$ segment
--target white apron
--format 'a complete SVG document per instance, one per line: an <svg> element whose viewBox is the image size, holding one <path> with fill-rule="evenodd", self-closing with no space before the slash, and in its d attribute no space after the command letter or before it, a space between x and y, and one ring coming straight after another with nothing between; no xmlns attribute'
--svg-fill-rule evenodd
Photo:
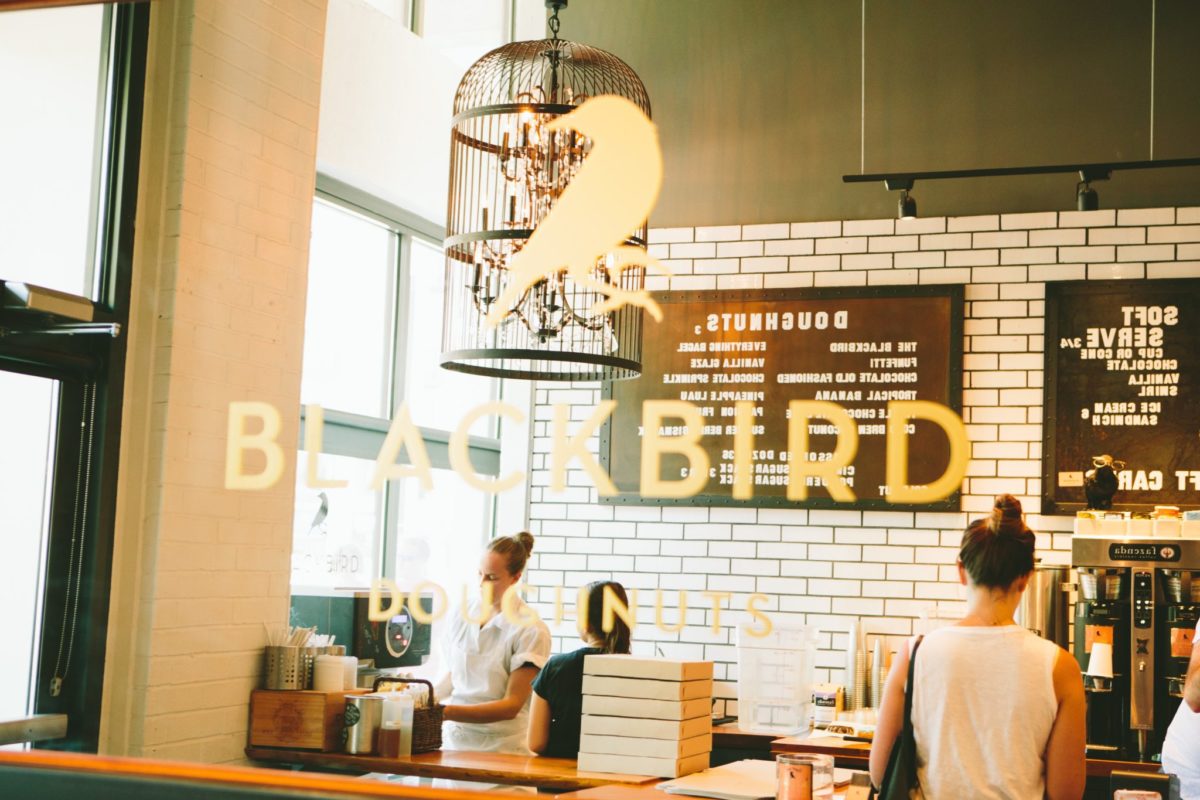
<svg viewBox="0 0 1200 800"><path fill-rule="evenodd" d="M540 669L550 656L551 641L549 630L540 619L525 627L513 623L501 613L496 614L482 626L465 620L460 609L449 621L442 642L444 664L448 666L451 692L440 701L455 705L471 705L498 700L504 697L511 672L528 664ZM529 701L514 719L490 723L445 722L443 726L443 749L531 754L525 745L528 725ZM479 600L474 600L468 608L468 615L475 620L482 616ZM522 601L517 610L519 617L534 613Z"/></svg>

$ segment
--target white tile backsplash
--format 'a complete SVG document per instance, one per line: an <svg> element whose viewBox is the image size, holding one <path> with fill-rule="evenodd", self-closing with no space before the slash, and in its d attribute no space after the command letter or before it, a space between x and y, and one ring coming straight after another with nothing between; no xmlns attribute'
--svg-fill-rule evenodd
<svg viewBox="0 0 1200 800"><path fill-rule="evenodd" d="M668 608L677 610L680 592L687 590L689 627L667 635L646 624L634 633L637 652L717 660L718 710L736 711L734 625L744 612L744 598L753 591L768 594L771 612L836 633L825 637L817 678L840 681L845 624L861 616L868 631L898 638L911 634L913 618L939 604L958 604L963 597L954 566L958 541L968 519L989 509L994 494L1009 491L1025 501L1043 558L1052 564L1069 562L1071 519L1037 515L1041 476L1044 281L1200 277L1200 208L1008 214L945 218L779 223L651 230L650 239L696 273L669 279L672 289L765 288L899 284L965 284L968 299L964 329L964 417L973 444L960 513L683 506L610 506L556 499L542 481L534 481L545 497L530 505L531 527L548 541L534 557L530 577L534 583L608 576L643 588L641 615L653 619L654 589L671 592ZM595 386L575 390L541 385L536 401L595 404ZM722 606L720 632L713 634L711 601L703 591L732 593ZM548 453L548 427L535 427L534 453ZM559 650L575 646L568 627L557 642Z"/></svg>

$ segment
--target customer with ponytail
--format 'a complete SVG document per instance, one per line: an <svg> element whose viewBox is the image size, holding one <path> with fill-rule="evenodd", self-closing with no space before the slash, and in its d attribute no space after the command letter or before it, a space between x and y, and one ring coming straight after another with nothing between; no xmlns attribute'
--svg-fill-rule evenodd
<svg viewBox="0 0 1200 800"><path fill-rule="evenodd" d="M534 536L524 531L515 535L493 538L480 559L479 574L481 596L450 617L441 644L446 671L439 683L439 691L448 693L443 730L443 747L449 749L519 753L529 755L525 745L531 684L549 657L551 641L548 628L516 592L534 545Z"/></svg>
<svg viewBox="0 0 1200 800"><path fill-rule="evenodd" d="M539 755L576 759L579 750L582 709L582 689L584 660L587 655L613 654L628 654L630 650L630 629L620 617L612 613L607 631L604 625L604 607L606 593L626 607L628 602L625 590L618 582L598 581L587 585L580 593L586 600L586 615L583 621L581 637L585 646L572 652L551 657L534 682L527 746Z"/></svg>
<svg viewBox="0 0 1200 800"><path fill-rule="evenodd" d="M891 749L902 727L906 693L912 692L911 718L916 746L917 780L925 800L988 798L999 800L1079 800L1085 785L1085 704L1081 673L1077 664L1067 651L1014 623L1014 612L1035 566L1035 536L1024 521L1019 501L1010 495L997 497L991 515L970 523L963 536L957 566L960 581L966 588L966 615L960 622L928 633L916 649L913 686L906 686L912 643L897 654L886 682L870 759L870 773L877 786L882 781Z"/></svg>

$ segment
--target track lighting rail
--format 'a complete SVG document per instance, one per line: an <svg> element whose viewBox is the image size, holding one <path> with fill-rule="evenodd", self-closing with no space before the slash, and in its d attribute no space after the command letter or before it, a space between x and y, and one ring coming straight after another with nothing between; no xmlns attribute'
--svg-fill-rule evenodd
<svg viewBox="0 0 1200 800"><path fill-rule="evenodd" d="M1099 180L1109 177L1112 171L1136 169L1149 169L1200 166L1200 157L1142 161L1086 163L935 171L916 171L842 175L843 183L856 183L884 181L889 190L912 189L912 181L958 178L967 178L1078 172L1084 181Z"/></svg>

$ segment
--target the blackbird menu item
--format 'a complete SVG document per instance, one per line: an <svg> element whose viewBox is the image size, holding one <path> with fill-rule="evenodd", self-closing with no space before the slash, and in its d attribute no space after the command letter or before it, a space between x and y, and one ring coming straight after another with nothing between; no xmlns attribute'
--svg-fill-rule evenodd
<svg viewBox="0 0 1200 800"><path fill-rule="evenodd" d="M963 290L961 286L872 289L682 292L657 295L665 316L660 323L647 323L641 378L605 384L605 395L618 403L602 434L600 456L620 495L601 499L614 502L679 502L737 505L880 509L898 507L887 502L885 451L888 402L923 399L961 411L962 318ZM709 479L700 493L681 502L640 496L642 402L650 400L686 401L697 408L705 423L700 445L709 457ZM858 449L849 466L838 470L856 495L853 502L834 502L819 476L806 478L807 499L795 502L787 500L789 400L823 400L843 407L857 426ZM936 424L918 419L910 424L908 476L910 486L930 483L942 475L949 461L949 440ZM753 498L733 500L735 409L739 400L753 404ZM836 428L827 420L815 417L808 421L808 459L829 460L837 443ZM678 480L689 467L686 457L668 452L661 457L661 479ZM664 437L678 434L684 423L667 419L659 432ZM958 493L925 508L958 509Z"/></svg>
<svg viewBox="0 0 1200 800"><path fill-rule="evenodd" d="M1200 382L1200 280L1155 280L1050 283L1046 290L1045 446L1043 460L1043 513L1075 512L1086 507L1085 474L1100 456L1111 456L1117 476L1114 508L1149 511L1164 504L1195 508L1200 502L1200 416L1195 409Z"/></svg>

